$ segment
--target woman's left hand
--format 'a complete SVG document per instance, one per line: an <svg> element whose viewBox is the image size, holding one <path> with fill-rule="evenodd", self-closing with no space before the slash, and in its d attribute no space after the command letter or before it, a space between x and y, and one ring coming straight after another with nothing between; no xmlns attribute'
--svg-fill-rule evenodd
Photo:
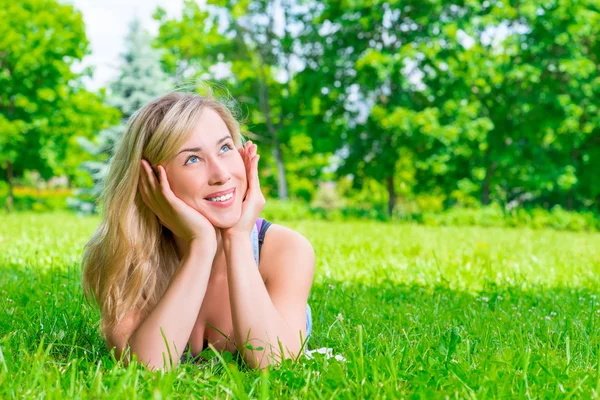
<svg viewBox="0 0 600 400"><path fill-rule="evenodd" d="M258 161L260 157L257 153L257 146L250 141L247 141L242 149L239 150L242 156L246 169L246 173L248 186L245 198L242 204L242 209L241 216L237 224L229 228L220 228L222 237L237 235L242 235L250 237L254 224L262 211L266 203L265 198L261 191L258 173Z"/></svg>

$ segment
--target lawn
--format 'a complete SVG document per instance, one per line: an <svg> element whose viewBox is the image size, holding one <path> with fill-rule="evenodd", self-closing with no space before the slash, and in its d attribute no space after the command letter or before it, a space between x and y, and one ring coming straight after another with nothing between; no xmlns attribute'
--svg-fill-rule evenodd
<svg viewBox="0 0 600 400"><path fill-rule="evenodd" d="M87 397L115 399L212 397L225 398L428 398L436 397L485 398L564 398L569 396L588 398L600 395L600 234L562 232L547 230L447 227L431 227L364 222L341 223L272 221L298 230L312 242L317 255L315 283L309 300L313 311L313 334L308 348L329 347L346 358L346 362L320 356L260 371L249 370L223 354L203 365L183 364L172 372L150 372L138 365L125 368L108 353L98 329L99 313L84 302L80 282L80 260L83 246L99 222L99 218L82 218L66 213L44 214L0 215L0 346L4 361L0 360L0 395L1 399Z"/></svg>

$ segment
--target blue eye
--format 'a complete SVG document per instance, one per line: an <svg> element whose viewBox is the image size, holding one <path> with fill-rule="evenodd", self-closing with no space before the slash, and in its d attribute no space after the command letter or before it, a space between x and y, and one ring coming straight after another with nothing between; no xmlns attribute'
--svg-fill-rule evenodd
<svg viewBox="0 0 600 400"><path fill-rule="evenodd" d="M189 157L185 164L187 165L190 160L194 158L197 159L198 159L198 157L194 155L193 155Z"/></svg>
<svg viewBox="0 0 600 400"><path fill-rule="evenodd" d="M191 159L192 160L193 158L198 159L200 159L195 155L191 155L187 160L184 165L187 165ZM233 148L230 144L226 144L221 147L222 150L225 146L226 147L230 150L233 150Z"/></svg>

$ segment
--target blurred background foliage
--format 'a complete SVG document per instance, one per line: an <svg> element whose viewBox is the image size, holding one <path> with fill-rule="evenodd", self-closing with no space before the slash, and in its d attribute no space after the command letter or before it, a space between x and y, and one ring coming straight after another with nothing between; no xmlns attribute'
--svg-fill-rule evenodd
<svg viewBox="0 0 600 400"><path fill-rule="evenodd" d="M159 7L152 16L159 25L157 36L148 35L137 20L131 22L117 79L95 93L86 89L81 79L92 74L91 69L76 73L72 65L90 53L83 17L73 6L54 0L0 1L0 142L0 205L7 210L40 210L70 209L87 214L101 212L95 204L115 144L132 112L150 99L174 87L198 82L215 88L220 97L234 107L247 134L261 149L261 185L268 200L264 217L275 219L316 219L339 220L361 218L440 225L526 226L576 230L600 230L600 163L599 64L600 2L588 0L459 1L337 0L232 1L210 0L203 4L185 0L181 17L173 18Z"/></svg>

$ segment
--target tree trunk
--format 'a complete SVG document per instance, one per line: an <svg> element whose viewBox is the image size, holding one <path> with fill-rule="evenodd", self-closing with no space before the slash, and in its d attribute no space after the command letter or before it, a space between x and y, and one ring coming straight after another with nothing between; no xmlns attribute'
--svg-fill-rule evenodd
<svg viewBox="0 0 600 400"><path fill-rule="evenodd" d="M277 135L278 129L273 122L271 109L269 101L268 87L266 81L260 81L259 93L260 99L261 110L265 116L265 120L268 132L273 141L273 156L276 162L277 171L278 193L279 199L284 200L288 200L288 189L285 174L285 167L282 153L281 144ZM262 73L262 65L260 70ZM279 126L281 128L281 120Z"/></svg>
<svg viewBox="0 0 600 400"><path fill-rule="evenodd" d="M493 175L497 167L497 162L493 162L489 167L486 172L486 176L485 177L482 188L482 204L485 205L489 205L490 201L490 182Z"/></svg>
<svg viewBox="0 0 600 400"><path fill-rule="evenodd" d="M567 199L566 209L570 211L574 210L573 209L573 207L574 197L573 191L572 187L569 191Z"/></svg>
<svg viewBox="0 0 600 400"><path fill-rule="evenodd" d="M275 144L272 151L274 158L276 162L277 171L278 193L279 199L284 200L288 200L288 190L286 178L285 173L285 166L283 160L282 152L281 147L279 140L275 140Z"/></svg>
<svg viewBox="0 0 600 400"><path fill-rule="evenodd" d="M571 187L568 194L566 207L569 211L573 210L574 204L574 189L575 188ZM571 149L571 160L572 164L575 168L577 168L577 164L578 152L576 148ZM576 173L577 173L577 169L576 169Z"/></svg>
<svg viewBox="0 0 600 400"><path fill-rule="evenodd" d="M389 195L388 206L388 214L391 218L393 211L396 201L396 196L394 182L394 174L392 173L391 175L387 177L387 187Z"/></svg>
<svg viewBox="0 0 600 400"><path fill-rule="evenodd" d="M6 203L6 207L8 212L12 212L14 207L13 182L13 166L10 160L7 164L6 176L8 184L8 195Z"/></svg>

